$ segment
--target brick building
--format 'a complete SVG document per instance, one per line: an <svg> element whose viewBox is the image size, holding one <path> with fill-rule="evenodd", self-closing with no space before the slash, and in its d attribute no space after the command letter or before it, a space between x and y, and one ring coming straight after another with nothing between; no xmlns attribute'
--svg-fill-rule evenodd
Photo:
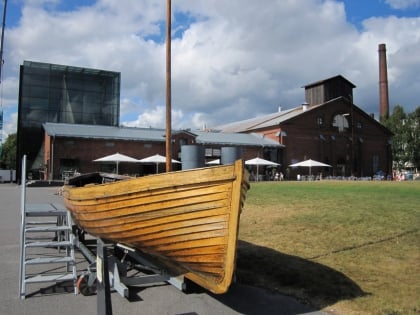
<svg viewBox="0 0 420 315"><path fill-rule="evenodd" d="M120 127L53 123L44 123L43 127L45 132L44 141L44 179L60 179L67 174L75 171L83 173L93 172L98 170L110 172L115 171L115 164L111 163L104 164L92 161L98 158L118 152L137 159L141 159L156 154L165 155L165 129ZM238 148L239 158L249 159L259 156L267 155L278 156L284 146L269 138L265 138L257 134L227 133L200 131L179 130L172 132L172 157L181 161L181 150L184 145L194 145L203 147L206 162L221 158L223 148ZM119 168L119 173L140 176L156 172L156 165L136 163L120 163ZM181 169L182 164L173 164L173 170ZM159 171L164 171L165 165L159 165Z"/></svg>
<svg viewBox="0 0 420 315"><path fill-rule="evenodd" d="M282 164L282 171L290 178L296 178L296 174L307 174L307 170L289 168L288 165L310 158L333 166L315 170L325 176L354 176L359 177L372 176L381 171L386 174L391 174L392 168L392 160L390 144L392 133L377 121L352 102L355 85L340 75L331 78L313 83L305 86L306 103L295 108L240 122L220 126L215 128L223 132L250 133L258 133L285 146L281 156L275 161Z"/></svg>
<svg viewBox="0 0 420 315"><path fill-rule="evenodd" d="M172 157L180 161L182 145L199 145L204 148L206 162L220 158L223 147L236 147L240 149L240 157L246 160L257 156L281 164L279 168L288 179L296 179L297 174L308 174L308 170L288 167L288 165L310 158L333 166L313 170L312 174L325 176L360 177L369 177L381 171L386 174L391 174L392 160L390 144L392 135L390 131L352 102L354 84L340 75L304 86L306 103L294 108L243 121L239 121L215 128L215 132L182 130L172 132ZM99 170L113 171L112 165L99 165L92 160L118 152L140 159L155 154L165 155L165 130L161 129L51 123L45 123L44 155L45 178L58 179L66 172L73 170L85 173ZM155 172L155 166L149 165L127 163L120 166L120 173L142 175ZM174 170L180 169L182 165L173 165ZM161 165L162 172L165 165Z"/></svg>

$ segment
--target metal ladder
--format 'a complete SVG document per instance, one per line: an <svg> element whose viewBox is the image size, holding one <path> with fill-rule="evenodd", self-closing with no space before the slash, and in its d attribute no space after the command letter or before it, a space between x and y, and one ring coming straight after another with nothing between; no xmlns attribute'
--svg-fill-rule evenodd
<svg viewBox="0 0 420 315"><path fill-rule="evenodd" d="M76 264L74 246L74 236L72 230L72 222L70 214L63 205L55 204L30 204L26 203L26 155L22 160L21 203L21 222L20 231L21 235L20 250L19 297L24 300L26 296L26 285L34 283L73 281L74 293L77 294L77 288L76 284L77 280ZM47 268L40 268L44 266Z"/></svg>

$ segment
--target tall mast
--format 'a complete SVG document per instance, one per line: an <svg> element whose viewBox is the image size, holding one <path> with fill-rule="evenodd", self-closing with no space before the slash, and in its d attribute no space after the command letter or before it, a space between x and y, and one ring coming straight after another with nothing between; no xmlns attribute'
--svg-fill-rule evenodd
<svg viewBox="0 0 420 315"><path fill-rule="evenodd" d="M0 81L1 83L2 76L3 58L3 48L4 38L5 24L6 16L7 0L4 0L3 17L2 22L1 41L0 46L1 44L0 51Z"/></svg>
<svg viewBox="0 0 420 315"><path fill-rule="evenodd" d="M7 0L4 0L3 16L2 23L1 39L0 46L0 84L2 80L3 57L3 50L4 40L5 22L6 18ZM0 156L2 151L2 147L3 121L3 106L1 98L0 101Z"/></svg>
<svg viewBox="0 0 420 315"><path fill-rule="evenodd" d="M171 172L172 153L171 132L171 0L167 0L166 19L166 172Z"/></svg>

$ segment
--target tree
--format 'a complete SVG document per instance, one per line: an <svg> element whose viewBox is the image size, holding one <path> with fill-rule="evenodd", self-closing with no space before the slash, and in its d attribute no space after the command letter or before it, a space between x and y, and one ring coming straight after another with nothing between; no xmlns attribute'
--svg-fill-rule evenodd
<svg viewBox="0 0 420 315"><path fill-rule="evenodd" d="M420 168L420 107L417 107L415 111L408 115L407 141L407 153L410 161L416 168Z"/></svg>
<svg viewBox="0 0 420 315"><path fill-rule="evenodd" d="M391 130L394 134L392 141L392 149L394 168L401 170L404 169L409 162L415 167L420 167L420 107L419 107L412 113L406 114L402 106L397 105L394 109L392 114L383 122L386 127Z"/></svg>
<svg viewBox="0 0 420 315"><path fill-rule="evenodd" d="M0 162L0 168L11 169L15 169L16 165L16 157L17 139L17 135L18 134L14 133L8 136L2 147Z"/></svg>

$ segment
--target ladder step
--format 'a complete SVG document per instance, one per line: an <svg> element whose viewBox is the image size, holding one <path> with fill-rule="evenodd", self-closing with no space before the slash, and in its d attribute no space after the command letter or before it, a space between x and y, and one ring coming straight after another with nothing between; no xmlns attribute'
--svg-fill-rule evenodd
<svg viewBox="0 0 420 315"><path fill-rule="evenodd" d="M70 231L71 229L70 227L66 226L39 226L35 227L28 227L24 230L27 232L53 232L66 231Z"/></svg>
<svg viewBox="0 0 420 315"><path fill-rule="evenodd" d="M58 282L75 280L73 274L69 273L67 274L47 275L38 275L25 279L25 283L33 283L52 282Z"/></svg>
<svg viewBox="0 0 420 315"><path fill-rule="evenodd" d="M68 241L59 241L61 242L55 241L49 241L47 242L29 242L25 244L25 247L67 247L73 245L72 242Z"/></svg>
<svg viewBox="0 0 420 315"><path fill-rule="evenodd" d="M30 222L26 222L26 225L57 225L57 221L32 221Z"/></svg>
<svg viewBox="0 0 420 315"><path fill-rule="evenodd" d="M25 206L24 213L28 216L64 216L68 213L66 209L63 205L46 203L34 203L28 204L27 202Z"/></svg>
<svg viewBox="0 0 420 315"><path fill-rule="evenodd" d="M26 260L25 263L27 265L43 264L62 263L70 263L75 262L73 258L69 256L66 256L62 257L48 257L34 258Z"/></svg>

